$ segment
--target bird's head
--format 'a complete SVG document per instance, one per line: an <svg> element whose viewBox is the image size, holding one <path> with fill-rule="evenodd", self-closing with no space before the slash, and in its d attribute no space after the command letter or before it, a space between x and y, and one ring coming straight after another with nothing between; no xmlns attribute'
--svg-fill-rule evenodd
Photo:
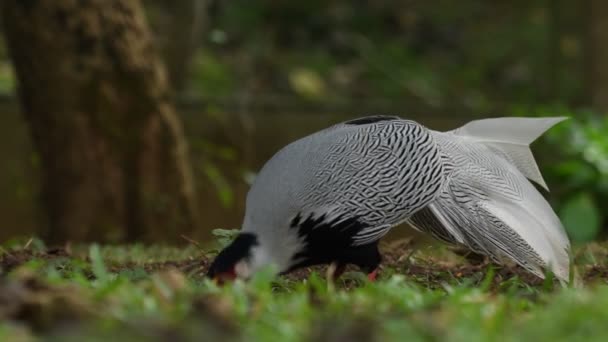
<svg viewBox="0 0 608 342"><path fill-rule="evenodd" d="M248 279L254 271L254 258L255 249L259 244L257 237L251 233L240 233L229 245L220 252L212 263L207 273L207 276L221 283L239 278Z"/></svg>
<svg viewBox="0 0 608 342"><path fill-rule="evenodd" d="M308 260L297 254L303 247L297 235L287 235L280 238L273 234L263 234L259 232L246 231L241 233L225 248L218 254L207 272L207 276L215 280L220 283L237 279L248 279L255 273L263 269L279 274L283 274L297 268L302 262Z"/></svg>

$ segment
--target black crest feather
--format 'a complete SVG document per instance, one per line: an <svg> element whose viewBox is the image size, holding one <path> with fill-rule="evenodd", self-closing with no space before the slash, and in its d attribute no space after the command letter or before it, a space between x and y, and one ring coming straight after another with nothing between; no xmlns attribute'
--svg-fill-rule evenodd
<svg viewBox="0 0 608 342"><path fill-rule="evenodd" d="M374 116L368 116L351 120L344 122L344 124L351 125L364 125L383 121L387 121L400 120L400 118L396 116L382 115L376 115Z"/></svg>

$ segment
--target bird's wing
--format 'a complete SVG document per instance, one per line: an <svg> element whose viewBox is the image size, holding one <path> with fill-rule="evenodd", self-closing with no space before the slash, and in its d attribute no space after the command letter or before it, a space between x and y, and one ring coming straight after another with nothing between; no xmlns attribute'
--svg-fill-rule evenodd
<svg viewBox="0 0 608 342"><path fill-rule="evenodd" d="M444 187L440 196L422 212L415 214L408 220L413 226L450 242L462 244L476 251L489 255L497 260L511 259L538 276L543 277L543 268L549 267L561 281L568 281L569 267L569 241L559 220L547 202L525 177L517 167L485 145L464 139L455 139L448 134L438 133L444 152L449 154L454 164L454 172L450 175L448 185Z"/></svg>
<svg viewBox="0 0 608 342"><path fill-rule="evenodd" d="M389 232L392 227L393 226L389 224L384 224L386 225L381 225L367 228L362 230L357 234L352 237L352 245L357 246L365 245L379 240L385 235Z"/></svg>
<svg viewBox="0 0 608 342"><path fill-rule="evenodd" d="M567 281L569 269L568 242L562 238L563 230L559 221L548 204L529 183L516 189L508 185L504 188L509 194L497 192L498 187L488 186L488 182L478 182L474 179L458 172L440 197L424 211L431 217L422 217L422 212L414 214L409 221L417 229L427 232L448 242L462 244L477 252L488 255L498 262L510 259L538 276L543 277L543 268L548 267L563 281ZM495 179L494 184L506 185L506 182Z"/></svg>
<svg viewBox="0 0 608 342"><path fill-rule="evenodd" d="M430 131L414 122L388 117L374 117L364 120L357 120L344 124L327 134L336 134L339 138L331 138L332 144L322 161L316 167L315 179L307 183L314 185L306 193L301 203L317 203L313 208L317 216L325 214L326 220L347 219L356 217L360 224L361 229L357 231L350 230L352 245L357 246L375 242L386 234L390 229L433 201L438 194L445 181L443 160Z"/></svg>

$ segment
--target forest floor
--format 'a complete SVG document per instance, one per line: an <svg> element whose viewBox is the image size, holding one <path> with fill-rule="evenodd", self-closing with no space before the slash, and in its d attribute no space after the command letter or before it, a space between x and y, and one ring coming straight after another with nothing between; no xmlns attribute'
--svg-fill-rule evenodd
<svg viewBox="0 0 608 342"><path fill-rule="evenodd" d="M574 261L577 278L574 286L562 287L556 281L539 279L514 266L502 267L489 263L483 258L440 246L420 246L407 239L385 243L382 247L384 262L378 281L370 283L363 274L351 268L336 283L326 282L325 268L319 267L300 271L285 277L276 278L262 272L246 283L239 281L220 288L203 276L217 250L204 251L194 243L186 247L144 246L140 245L116 246L79 245L50 249L36 239L3 245L0 250L0 341L94 341L112 338L116 341L197 341L201 340L358 341L390 340L429 341L485 341L565 340L608 341L608 244L591 244L575 248Z"/></svg>

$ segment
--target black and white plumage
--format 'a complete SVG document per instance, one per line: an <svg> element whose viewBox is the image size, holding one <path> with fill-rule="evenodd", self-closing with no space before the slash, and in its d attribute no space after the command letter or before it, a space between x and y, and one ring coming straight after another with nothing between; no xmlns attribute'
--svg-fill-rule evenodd
<svg viewBox="0 0 608 342"><path fill-rule="evenodd" d="M565 118L501 118L474 121L454 131L444 132L433 131L415 122L392 116L372 116L341 123L291 143L279 151L264 165L248 194L241 236L235 241L240 247L231 246L220 253L209 270L209 275L229 274L246 277L264 265L274 264L282 273L313 264L335 263L341 266L352 263L372 273L382 261L376 244L392 227L405 222L446 242L464 245L475 251L488 255L497 261L512 260L542 278L544 269L549 267L560 280L567 281L569 269L569 242L559 220L549 205L528 179L547 188L528 145L545 131Z"/></svg>

